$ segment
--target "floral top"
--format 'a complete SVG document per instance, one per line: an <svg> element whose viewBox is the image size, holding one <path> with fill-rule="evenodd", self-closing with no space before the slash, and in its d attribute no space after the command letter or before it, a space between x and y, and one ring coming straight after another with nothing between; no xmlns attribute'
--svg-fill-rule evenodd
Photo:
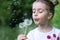
<svg viewBox="0 0 60 40"><path fill-rule="evenodd" d="M41 32L37 29L39 28L35 28L35 29L30 31L27 36L29 38L26 40L60 40L60 30L54 27L53 27L51 31L44 33L46 32Z"/></svg>

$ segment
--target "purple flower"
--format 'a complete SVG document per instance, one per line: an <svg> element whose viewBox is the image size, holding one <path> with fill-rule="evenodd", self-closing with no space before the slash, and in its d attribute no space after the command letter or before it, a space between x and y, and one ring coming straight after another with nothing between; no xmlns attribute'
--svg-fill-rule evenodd
<svg viewBox="0 0 60 40"><path fill-rule="evenodd" d="M60 40L59 36L57 39L58 40Z"/></svg>
<svg viewBox="0 0 60 40"><path fill-rule="evenodd" d="M56 38L56 34L53 34L53 37Z"/></svg>
<svg viewBox="0 0 60 40"><path fill-rule="evenodd" d="M51 39L51 36L49 35L46 37L49 39Z"/></svg>

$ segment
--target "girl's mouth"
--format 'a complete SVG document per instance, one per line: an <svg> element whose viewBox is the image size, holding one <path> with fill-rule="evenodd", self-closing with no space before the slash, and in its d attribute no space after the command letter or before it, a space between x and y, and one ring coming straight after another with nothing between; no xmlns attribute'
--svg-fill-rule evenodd
<svg viewBox="0 0 60 40"><path fill-rule="evenodd" d="M39 21L39 19L34 19L35 21Z"/></svg>

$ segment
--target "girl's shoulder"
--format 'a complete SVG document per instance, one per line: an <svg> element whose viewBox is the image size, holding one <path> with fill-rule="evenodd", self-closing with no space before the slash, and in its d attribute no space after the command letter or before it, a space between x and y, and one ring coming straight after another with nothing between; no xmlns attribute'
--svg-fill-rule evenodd
<svg viewBox="0 0 60 40"><path fill-rule="evenodd" d="M30 31L29 32L28 34L32 34L40 32L38 31L38 27ZM58 33L56 34L60 33L60 29L59 29L55 27L53 27L53 32Z"/></svg>
<svg viewBox="0 0 60 40"><path fill-rule="evenodd" d="M37 32L37 28L34 29L28 32L27 36L29 39L33 38L34 34Z"/></svg>
<svg viewBox="0 0 60 40"><path fill-rule="evenodd" d="M55 32L57 36L59 39L60 40L60 29L56 28L55 27Z"/></svg>
<svg viewBox="0 0 60 40"><path fill-rule="evenodd" d="M33 35L33 34L38 32L38 28L36 28L34 29L29 31L28 34L29 35Z"/></svg>
<svg viewBox="0 0 60 40"><path fill-rule="evenodd" d="M55 27L54 26L54 30L57 32L60 32L60 29L59 29Z"/></svg>
<svg viewBox="0 0 60 40"><path fill-rule="evenodd" d="M54 31L57 35L60 34L60 29L59 29L55 27L54 26Z"/></svg>
<svg viewBox="0 0 60 40"><path fill-rule="evenodd" d="M38 28L36 28L30 31L28 32L30 33L34 33L38 31Z"/></svg>

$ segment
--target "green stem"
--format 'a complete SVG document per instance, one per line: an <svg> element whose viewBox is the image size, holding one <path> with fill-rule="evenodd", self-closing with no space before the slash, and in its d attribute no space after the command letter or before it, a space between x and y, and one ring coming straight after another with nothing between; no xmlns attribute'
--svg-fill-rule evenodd
<svg viewBox="0 0 60 40"><path fill-rule="evenodd" d="M26 35L27 33L28 26L27 28L26 26L24 34Z"/></svg>

